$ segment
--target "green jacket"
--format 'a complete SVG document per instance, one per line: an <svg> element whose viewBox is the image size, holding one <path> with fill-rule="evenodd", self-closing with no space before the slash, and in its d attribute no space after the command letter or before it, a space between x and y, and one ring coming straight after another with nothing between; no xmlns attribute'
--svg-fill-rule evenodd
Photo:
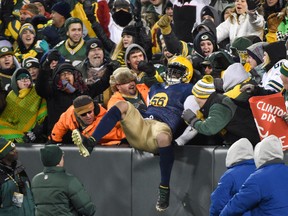
<svg viewBox="0 0 288 216"><path fill-rule="evenodd" d="M59 215L64 216L81 215L90 216L94 215L96 210L94 204L92 203L89 195L80 182L76 177L70 174L66 173L65 168L61 167L44 167L44 171L40 173L33 177L31 185L36 207L35 216L54 216Z"/></svg>
<svg viewBox="0 0 288 216"><path fill-rule="evenodd" d="M200 133L209 136L214 135L218 133L222 136L226 144L231 144L241 138L247 138L255 146L260 140L259 136L254 120L251 110L247 104L238 102L218 93L214 92L209 97L202 108L200 110L203 115L205 120L201 121L195 121L194 128Z"/></svg>
<svg viewBox="0 0 288 216"><path fill-rule="evenodd" d="M32 193L30 187L30 183L27 175L25 171L23 166L19 162L15 161L15 163L11 167L4 164L0 160L0 188L1 186L0 195L0 216L34 216L34 203ZM13 202L13 196L15 192L18 193L24 194L23 201L21 207L17 207Z"/></svg>

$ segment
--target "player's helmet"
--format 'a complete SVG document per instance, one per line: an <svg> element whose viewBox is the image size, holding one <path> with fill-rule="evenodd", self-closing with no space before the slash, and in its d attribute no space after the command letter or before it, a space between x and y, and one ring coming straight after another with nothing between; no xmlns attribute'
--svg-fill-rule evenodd
<svg viewBox="0 0 288 216"><path fill-rule="evenodd" d="M166 74L165 81L169 84L167 85L171 85L179 83L189 83L193 75L193 67L191 61L189 60L185 57L181 56L175 56L171 58L168 63L168 68Z"/></svg>

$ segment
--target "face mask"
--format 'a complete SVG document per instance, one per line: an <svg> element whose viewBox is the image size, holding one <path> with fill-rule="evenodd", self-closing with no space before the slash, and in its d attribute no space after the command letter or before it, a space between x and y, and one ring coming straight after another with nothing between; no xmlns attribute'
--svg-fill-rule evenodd
<svg viewBox="0 0 288 216"><path fill-rule="evenodd" d="M120 11L113 13L112 17L116 24L121 25L119 26L124 27L128 25L132 19L132 17L131 13L123 11L124 10L120 10Z"/></svg>

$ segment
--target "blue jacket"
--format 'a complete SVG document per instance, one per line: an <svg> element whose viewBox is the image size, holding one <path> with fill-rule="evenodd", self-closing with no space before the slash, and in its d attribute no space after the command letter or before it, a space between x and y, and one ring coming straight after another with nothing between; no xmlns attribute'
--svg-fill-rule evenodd
<svg viewBox="0 0 288 216"><path fill-rule="evenodd" d="M249 159L251 160L245 160L238 163L230 167L228 167L228 169L221 177L217 187L213 193L212 192L211 197L210 216L219 216L220 213L225 206L234 195L238 192L242 185L245 181L250 175L252 173L256 170L255 164L253 159ZM250 216L251 214L246 212L245 216Z"/></svg>
<svg viewBox="0 0 288 216"><path fill-rule="evenodd" d="M288 188L287 184L288 180L288 167L283 163L268 162L255 171L246 181L243 185L239 191L229 202L222 211L220 215L223 216L231 216L242 215L245 211L251 210L251 216L284 216L288 215Z"/></svg>

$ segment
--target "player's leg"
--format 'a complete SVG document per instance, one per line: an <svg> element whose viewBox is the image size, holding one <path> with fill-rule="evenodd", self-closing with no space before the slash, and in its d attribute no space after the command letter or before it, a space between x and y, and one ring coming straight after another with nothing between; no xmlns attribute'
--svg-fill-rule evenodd
<svg viewBox="0 0 288 216"><path fill-rule="evenodd" d="M92 151L94 147L100 139L108 133L115 127L116 123L126 116L127 110L128 110L128 106L126 101L118 101L104 116L101 120L99 124L93 133L91 137L88 138L81 134L79 130L77 129L73 130L72 135L72 139L75 145L77 145L79 149L81 155L85 157L89 156Z"/></svg>
<svg viewBox="0 0 288 216"><path fill-rule="evenodd" d="M170 189L169 185L170 183L170 178L174 160L174 152L173 147L171 144L172 139L171 134L170 134L166 132L160 132L156 137L157 143L159 148L158 149L160 158L159 162L161 175L161 181L159 187L159 194L158 199L156 205L156 209L159 211L163 211L167 209L169 205Z"/></svg>

